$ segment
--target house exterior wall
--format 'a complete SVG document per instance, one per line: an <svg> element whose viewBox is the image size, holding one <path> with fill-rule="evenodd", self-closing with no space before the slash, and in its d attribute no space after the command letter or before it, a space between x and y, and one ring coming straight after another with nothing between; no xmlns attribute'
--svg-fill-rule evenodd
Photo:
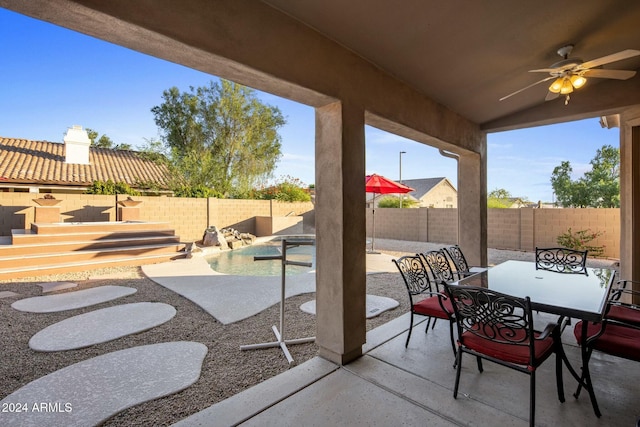
<svg viewBox="0 0 640 427"><path fill-rule="evenodd" d="M441 182L420 199L420 207L445 208L457 208L457 191L445 182Z"/></svg>

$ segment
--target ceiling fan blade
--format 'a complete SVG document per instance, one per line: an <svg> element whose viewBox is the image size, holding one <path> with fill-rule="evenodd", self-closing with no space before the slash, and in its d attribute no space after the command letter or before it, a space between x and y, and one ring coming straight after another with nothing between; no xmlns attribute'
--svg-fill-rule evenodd
<svg viewBox="0 0 640 427"><path fill-rule="evenodd" d="M528 89L539 84L555 78L557 78L553 76L550 76L529 85L514 92L499 99L501 100L498 101L502 101L508 98Z"/></svg>
<svg viewBox="0 0 640 427"><path fill-rule="evenodd" d="M545 99L545 101L549 101L555 99L559 97L559 93L556 93L549 91L546 96Z"/></svg>
<svg viewBox="0 0 640 427"><path fill-rule="evenodd" d="M545 69L540 69L530 70L527 72L540 72L547 73L560 72L564 69L562 68L547 68Z"/></svg>
<svg viewBox="0 0 640 427"><path fill-rule="evenodd" d="M587 69L597 67L606 64L626 59L640 55L640 51L632 49L629 49L613 54L582 63L579 67L582 69Z"/></svg>
<svg viewBox="0 0 640 427"><path fill-rule="evenodd" d="M597 69L590 69L583 72L584 77L604 78L613 79L626 80L636 75L636 71L628 70L619 70Z"/></svg>

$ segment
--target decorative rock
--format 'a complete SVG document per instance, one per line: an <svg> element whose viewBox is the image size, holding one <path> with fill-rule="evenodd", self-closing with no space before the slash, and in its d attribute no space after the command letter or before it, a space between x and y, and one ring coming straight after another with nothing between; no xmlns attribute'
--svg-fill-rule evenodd
<svg viewBox="0 0 640 427"><path fill-rule="evenodd" d="M73 288L79 286L75 283L69 282L49 282L47 283L42 283L38 284L42 289L42 293L47 293L66 289Z"/></svg>
<svg viewBox="0 0 640 427"><path fill-rule="evenodd" d="M8 298L13 297L21 295L20 294L10 291L0 291L0 298Z"/></svg>
<svg viewBox="0 0 640 427"><path fill-rule="evenodd" d="M256 236L249 233L241 233L240 236L241 239L245 245L251 245L255 242Z"/></svg>
<svg viewBox="0 0 640 427"><path fill-rule="evenodd" d="M192 258L194 253L201 253L204 251L194 242L190 242L192 243L188 243L185 247L186 258Z"/></svg>
<svg viewBox="0 0 640 427"><path fill-rule="evenodd" d="M110 341L128 335L144 331L167 322L175 316L176 311L173 306L162 303L143 302L114 306L71 317L49 326L35 334L29 341L29 347L37 351L47 352L69 350L86 347L95 344Z"/></svg>
<svg viewBox="0 0 640 427"><path fill-rule="evenodd" d="M9 412L0 414L3 426L88 426L99 425L114 415L135 405L175 393L188 387L200 377L202 362L208 351L207 347L201 343L182 341L141 346L113 352L86 360L64 368L31 382L0 401L0 405L28 405L26 412ZM46 402L45 410L40 410L40 402Z"/></svg>
<svg viewBox="0 0 640 427"><path fill-rule="evenodd" d="M17 301L12 304L12 308L20 311L44 313L47 312L56 312L85 307L109 301L135 293L138 289L127 287L106 285L98 287L60 294L34 297L22 299Z"/></svg>
<svg viewBox="0 0 640 427"><path fill-rule="evenodd" d="M398 307L400 302L390 298L366 294L366 318L372 318L388 310ZM304 312L315 315L316 313L316 300L311 300L301 305L300 309Z"/></svg>
<svg viewBox="0 0 640 427"><path fill-rule="evenodd" d="M215 226L207 229L204 234L203 239L203 246L207 247L208 246L219 246L223 249L227 249L227 244L226 240L222 236L220 230L219 232Z"/></svg>
<svg viewBox="0 0 640 427"><path fill-rule="evenodd" d="M236 249L241 247L245 245L244 244L242 240L238 240L234 239L226 242L231 249Z"/></svg>

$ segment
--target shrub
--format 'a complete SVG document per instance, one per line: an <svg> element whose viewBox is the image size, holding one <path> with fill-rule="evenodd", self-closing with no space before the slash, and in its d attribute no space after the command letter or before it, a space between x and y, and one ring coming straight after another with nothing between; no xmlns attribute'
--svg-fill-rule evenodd
<svg viewBox="0 0 640 427"><path fill-rule="evenodd" d="M581 251L588 250L590 256L599 257L604 254L604 245L598 246L590 245L588 243L605 233L601 231L596 231L594 232L589 229L576 231L575 234L570 227L567 232L560 234L557 238L557 243L561 246Z"/></svg>
<svg viewBox="0 0 640 427"><path fill-rule="evenodd" d="M273 186L263 189L254 191L252 196L258 199L265 200L276 200L288 202L300 201L305 202L312 200L308 190L304 188L303 184L298 178L286 177L283 181Z"/></svg>
<svg viewBox="0 0 640 427"><path fill-rule="evenodd" d="M91 186L86 192L89 194L110 195L120 194L124 194L136 196L140 196L140 192L132 188L127 184L123 182L119 182L115 183L110 179L105 182L103 181L94 181Z"/></svg>
<svg viewBox="0 0 640 427"><path fill-rule="evenodd" d="M176 197L201 198L223 198L221 194L217 191L202 184L192 186L186 185L180 185L171 189Z"/></svg>
<svg viewBox="0 0 640 427"><path fill-rule="evenodd" d="M378 204L378 208L400 208L400 200L398 196L386 196L381 198ZM418 203L416 200L404 198L402 201L402 208L410 208L415 207Z"/></svg>

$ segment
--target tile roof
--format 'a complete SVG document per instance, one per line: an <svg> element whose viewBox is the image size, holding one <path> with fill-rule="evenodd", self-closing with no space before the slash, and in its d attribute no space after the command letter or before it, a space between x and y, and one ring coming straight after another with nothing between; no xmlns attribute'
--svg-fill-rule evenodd
<svg viewBox="0 0 640 427"><path fill-rule="evenodd" d="M133 151L98 148L89 148L89 165L65 163L65 143L8 138L0 137L0 181L7 183L63 185L68 186L89 186L95 181L106 181L110 179L115 182L124 182L136 189L138 182L152 182L166 188L169 175L166 168L140 156L138 152Z"/></svg>

